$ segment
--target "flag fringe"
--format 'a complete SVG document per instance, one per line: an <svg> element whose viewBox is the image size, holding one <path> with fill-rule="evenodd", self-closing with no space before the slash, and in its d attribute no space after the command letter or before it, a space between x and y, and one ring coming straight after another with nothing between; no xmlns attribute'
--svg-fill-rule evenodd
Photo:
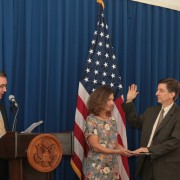
<svg viewBox="0 0 180 180"><path fill-rule="evenodd" d="M81 173L78 168L75 164L71 158L71 161L70 162L73 169L77 175L80 179L81 180L81 175L82 177Z"/></svg>

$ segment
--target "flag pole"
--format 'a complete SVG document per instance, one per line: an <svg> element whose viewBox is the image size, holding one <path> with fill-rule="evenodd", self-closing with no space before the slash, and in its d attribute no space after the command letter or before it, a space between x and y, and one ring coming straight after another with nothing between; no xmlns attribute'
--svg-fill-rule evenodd
<svg viewBox="0 0 180 180"><path fill-rule="evenodd" d="M102 8L104 9L105 6L103 0L97 0L97 3L101 4Z"/></svg>

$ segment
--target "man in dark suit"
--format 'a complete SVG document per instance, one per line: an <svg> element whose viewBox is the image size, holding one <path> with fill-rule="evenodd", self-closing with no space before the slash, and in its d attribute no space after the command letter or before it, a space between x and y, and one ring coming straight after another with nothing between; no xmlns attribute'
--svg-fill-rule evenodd
<svg viewBox="0 0 180 180"><path fill-rule="evenodd" d="M141 115L138 115L135 110L133 103L133 101L136 97L138 93L137 90L137 86L134 84L130 86L127 95L127 101L123 104L123 108L126 114L127 119L131 126L142 129L141 138L141 147L133 152L135 155L139 156L139 160L137 169L136 173L136 177L140 175L142 176L143 180L176 180L180 179L180 109L174 102L177 98L179 94L180 90L180 83L176 80L171 78L167 78L159 81L157 90L156 94L159 105L157 106L147 108L145 112Z"/></svg>
<svg viewBox="0 0 180 180"><path fill-rule="evenodd" d="M6 93L7 87L7 77L5 73L4 72L0 72L0 119L1 123L0 124L1 124L0 137L4 136L6 132L8 129L8 120L7 116L6 109L2 101L2 99L5 93ZM8 161L5 159L1 159L0 157L0 180L7 180L8 178Z"/></svg>

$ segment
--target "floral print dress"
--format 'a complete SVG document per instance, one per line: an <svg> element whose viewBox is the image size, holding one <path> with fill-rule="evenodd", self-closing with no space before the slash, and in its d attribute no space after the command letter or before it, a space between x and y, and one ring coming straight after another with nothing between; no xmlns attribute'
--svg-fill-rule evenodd
<svg viewBox="0 0 180 180"><path fill-rule="evenodd" d="M108 154L96 152L89 146L90 149L86 160L84 166L85 179L92 180L119 180L119 168L117 160L118 160L117 155L115 154ZM86 120L84 133L86 140L89 135L97 135L99 138L99 143L103 146L107 148L115 149L116 145L117 135L117 128L115 119L112 117L108 120L103 120L99 119L93 115L92 114L88 116Z"/></svg>

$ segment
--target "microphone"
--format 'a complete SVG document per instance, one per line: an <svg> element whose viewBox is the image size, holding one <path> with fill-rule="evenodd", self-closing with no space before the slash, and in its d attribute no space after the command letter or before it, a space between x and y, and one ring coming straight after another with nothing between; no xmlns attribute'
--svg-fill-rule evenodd
<svg viewBox="0 0 180 180"><path fill-rule="evenodd" d="M17 120L17 116L19 109L18 105L15 99L14 95L9 95L9 99L12 104L13 104L15 110L15 108L16 108L15 112L12 111L14 115L14 120L12 130L14 133L16 130Z"/></svg>
<svg viewBox="0 0 180 180"><path fill-rule="evenodd" d="M14 95L9 95L9 99L12 104L17 108L18 108L18 105L15 99Z"/></svg>

